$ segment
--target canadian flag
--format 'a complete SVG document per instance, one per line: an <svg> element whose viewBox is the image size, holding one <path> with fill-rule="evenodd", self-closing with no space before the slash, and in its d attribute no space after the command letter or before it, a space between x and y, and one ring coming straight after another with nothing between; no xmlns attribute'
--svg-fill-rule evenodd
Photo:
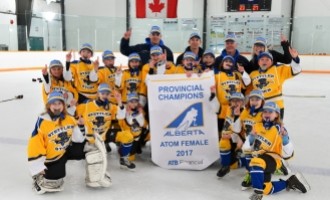
<svg viewBox="0 0 330 200"><path fill-rule="evenodd" d="M177 18L177 6L178 0L136 0L136 18Z"/></svg>

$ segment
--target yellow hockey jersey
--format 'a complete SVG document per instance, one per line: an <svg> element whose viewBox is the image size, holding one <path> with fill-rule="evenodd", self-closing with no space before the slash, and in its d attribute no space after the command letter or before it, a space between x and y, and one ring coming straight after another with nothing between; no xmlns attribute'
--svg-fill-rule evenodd
<svg viewBox="0 0 330 200"><path fill-rule="evenodd" d="M122 97L122 102L125 103L127 102L127 96L128 94L133 92L138 93L140 93L142 82L141 84L142 78L142 74L140 70L138 74L134 73L132 74L129 69L122 72L124 73L123 74L121 80L121 84L120 89Z"/></svg>
<svg viewBox="0 0 330 200"><path fill-rule="evenodd" d="M234 134L239 134L241 133L236 133L235 130L234 125L235 127L235 121L239 119L233 115L231 109L228 109L226 113L226 115L224 123L223 128L221 131L221 138L219 142L219 147L220 151L228 151L230 150L232 146L230 140L235 143L237 143L238 137L235 137L238 135L231 135Z"/></svg>
<svg viewBox="0 0 330 200"><path fill-rule="evenodd" d="M185 66L179 65L177 67L177 72L175 73L182 74L186 73L186 71L184 67ZM201 73L203 72L202 67L203 66L198 65L197 66L193 68L193 73Z"/></svg>
<svg viewBox="0 0 330 200"><path fill-rule="evenodd" d="M149 75L150 67L148 63L142 67L142 81L141 88L139 94L141 94L145 96L147 96L147 89L146 80L148 73ZM174 74L178 73L178 68L171 62L170 61L170 66L169 68L165 68L165 70L163 74ZM153 73L155 74L159 73L157 72Z"/></svg>
<svg viewBox="0 0 330 200"><path fill-rule="evenodd" d="M99 81L97 81L101 84L102 83L107 83L109 86L111 90L111 94L109 100L112 103L117 104L115 97L114 99L114 94L115 90L117 90L120 86L120 82L117 86L116 83L116 68L110 68L106 67L102 66L104 67L99 67L98 71L97 75L98 74Z"/></svg>
<svg viewBox="0 0 330 200"><path fill-rule="evenodd" d="M241 73L237 72L233 72L233 76L228 76L227 73L223 72L220 71L219 73L215 74L215 81L217 97L220 103L221 111L218 116L220 118L225 118L229 105L229 98L231 94L243 91L241 90L247 88L244 84Z"/></svg>
<svg viewBox="0 0 330 200"><path fill-rule="evenodd" d="M44 163L51 162L55 161L59 159L63 156L72 140L75 142L83 142L84 139L77 125L76 120L72 117L66 114L64 119L58 119L55 121L51 120L50 116L46 113L39 116L34 129L30 138L28 142L28 146L27 150L29 166L32 175L38 174L45 169ZM79 140L75 139L76 138L79 133L81 136Z"/></svg>
<svg viewBox="0 0 330 200"><path fill-rule="evenodd" d="M49 84L46 85L48 86L45 86L46 82L42 87L42 92L43 100L44 104L46 104L48 95L50 93L53 91L59 91L63 93L63 94L67 93L66 105L68 105L70 100L75 99L77 102L78 100L78 94L77 90L73 87L71 82L63 80L57 80L50 76L50 80Z"/></svg>
<svg viewBox="0 0 330 200"><path fill-rule="evenodd" d="M90 80L90 72L94 69L94 65L91 63L87 63L80 61L75 61L71 63L70 62L70 67L72 74L75 88L77 89L78 93L80 93L88 98L93 99L97 98L96 97L97 91L99 81L94 82Z"/></svg>
<svg viewBox="0 0 330 200"><path fill-rule="evenodd" d="M134 137L135 138L139 137L142 131L142 128L146 128L147 126L147 122L144 117L144 114L142 113L130 113L126 112L126 114L125 119L118 120L118 122L120 126L123 131L129 131Z"/></svg>
<svg viewBox="0 0 330 200"><path fill-rule="evenodd" d="M232 134L234 131L233 127L235 120L237 120L239 119L235 119L234 114L233 116L232 111L231 109L227 109L226 114L226 115L223 128L221 132L223 134Z"/></svg>
<svg viewBox="0 0 330 200"><path fill-rule="evenodd" d="M286 80L294 76L291 66L287 65L282 65L278 66L274 66L270 67L265 73L259 70L252 71L250 75L252 82L252 86L253 86L252 90L257 90L255 89L262 90L263 94L266 101L270 100L276 102L277 104L280 108L284 108L284 104L282 96L282 86L285 80Z"/></svg>
<svg viewBox="0 0 330 200"><path fill-rule="evenodd" d="M257 123L263 122L262 121L262 112L260 111L256 113L254 114L256 115L251 115L250 113L250 109L244 109L240 116L240 119L243 130L246 135L250 134L253 129L254 125Z"/></svg>
<svg viewBox="0 0 330 200"><path fill-rule="evenodd" d="M271 127L271 128L267 130L264 126L262 122L260 123L256 123L254 127L256 133L255 140L253 146L253 150L255 151L251 154L257 155L261 155L265 153L270 155L276 160L277 164L277 166L280 166L282 151L282 138L279 132L277 127L275 125Z"/></svg>
<svg viewBox="0 0 330 200"><path fill-rule="evenodd" d="M111 126L111 121L118 118L117 117L118 111L121 109L116 106L116 105L109 103L107 108L97 105L96 101L94 100L86 103L83 113L83 117L85 124L86 139L91 143L94 143L95 139L94 137L94 133L96 133L100 134L102 139L105 140L106 134L106 133ZM118 119L120 118L119 116Z"/></svg>

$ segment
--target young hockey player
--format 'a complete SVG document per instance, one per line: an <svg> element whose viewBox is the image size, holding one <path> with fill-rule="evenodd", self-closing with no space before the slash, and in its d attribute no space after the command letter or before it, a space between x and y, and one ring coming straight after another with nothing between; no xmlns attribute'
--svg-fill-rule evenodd
<svg viewBox="0 0 330 200"><path fill-rule="evenodd" d="M177 73L185 73L187 77L191 77L193 73L197 73L199 74L203 73L203 70L201 66L200 66L198 61L196 61L196 55L192 52L188 51L184 53L182 61L182 65L179 65L177 68Z"/></svg>
<svg viewBox="0 0 330 200"><path fill-rule="evenodd" d="M250 75L252 81L251 83L254 91L256 89L262 90L266 102L269 101L273 101L277 103L281 110L281 114L280 116L282 120L284 116L284 102L282 96L282 88L285 81L290 78L297 75L301 72L302 68L299 64L300 60L298 56L298 52L295 49L289 48L290 53L293 59L292 58L291 66L287 65L283 65L277 66L273 65L273 56L268 52L263 52L259 54L258 58L258 62L260 67L259 70L253 71Z"/></svg>
<svg viewBox="0 0 330 200"><path fill-rule="evenodd" d="M116 104L117 102L115 101L114 94L116 90L120 87L120 80L122 76L122 71L121 67L118 67L114 66L115 61L115 57L112 51L108 50L105 50L102 55L102 60L104 64L104 66L100 66L97 73L99 79L99 83L107 83L109 86L112 92L110 98L110 102Z"/></svg>
<svg viewBox="0 0 330 200"><path fill-rule="evenodd" d="M108 100L110 95L111 91L109 87L106 83L101 83L98 88L97 99L88 102L84 109L83 116L86 128L87 147L95 143L95 138L94 133L99 134L103 142L105 141L108 130L111 126L111 122L115 119L120 120L125 118L126 111L124 106L122 105L121 96L118 92L115 96L118 105L111 104ZM114 131L109 140L113 142L119 143L120 164L121 168L135 169L135 165L128 160L128 156L131 151L133 141L133 137L131 133L127 131L120 131L116 133ZM91 180L86 179L87 183L91 182Z"/></svg>
<svg viewBox="0 0 330 200"><path fill-rule="evenodd" d="M177 73L177 68L171 61L167 61L166 59L167 57L167 53L162 51L164 50L161 47L156 45L150 48L150 56L151 58L147 64L143 65L142 70L142 82L141 89L139 93L139 102L144 108L147 102L147 76L155 74L173 74Z"/></svg>
<svg viewBox="0 0 330 200"><path fill-rule="evenodd" d="M242 111L244 106L244 102L245 98L243 94L239 92L234 92L236 93L231 94L229 98L229 103L230 109L227 110L224 126L221 133L221 138L219 143L220 153L221 167L219 171L218 170L217 175L220 179L230 172L231 165L235 168L243 164L238 164L242 161L238 159L237 151L241 149L244 139L239 132L235 132L234 126L235 122L239 117Z"/></svg>
<svg viewBox="0 0 330 200"><path fill-rule="evenodd" d="M309 188L308 184L301 174L292 175L287 180L271 181L271 174L275 172L275 170L280 168L282 164L282 143L281 130L280 109L275 102L266 102L263 107L262 122L255 124L254 129L249 136L252 145L250 147L253 157L250 163L251 171L250 171L252 183L254 189L254 193L250 197L251 200L261 200L264 194L266 195L276 193L285 189L289 190L291 189L300 191L305 194Z"/></svg>
<svg viewBox="0 0 330 200"><path fill-rule="evenodd" d="M53 91L57 91L62 92L65 100L66 108L67 112L72 116L75 116L76 104L78 100L78 94L75 88L73 88L72 83L64 80L63 75L63 67L62 63L58 60L52 60L49 65L48 67L49 69L49 73L46 65L42 70L42 74L44 79L42 88L43 100L46 105L47 101L47 96Z"/></svg>
<svg viewBox="0 0 330 200"><path fill-rule="evenodd" d="M233 57L231 56L225 56L222 60L221 64L220 65L220 71L215 76L216 85L218 98L220 102L221 108L220 106L220 111L218 117L218 128L219 134L221 133L225 119L225 116L229 107L229 102L228 102L230 95L236 92L242 92L242 89L245 89L247 85L251 84L251 80L248 74L244 71L244 67L238 65L239 72L234 70L235 61Z"/></svg>
<svg viewBox="0 0 330 200"><path fill-rule="evenodd" d="M241 184L242 188L242 190L246 190L252 186L250 172L249 164L252 157L251 152L248 148L245 148L246 145L249 145L249 136L251 133L255 124L258 123L262 122L262 108L264 104L264 99L263 94L261 90L254 90L249 94L248 98L248 102L246 104L245 108L242 112L240 116L239 120L236 121L234 126L235 128L235 132L241 132L243 129L243 135L244 133L246 139L242 148L244 157L245 157L245 166L247 170L247 172Z"/></svg>
<svg viewBox="0 0 330 200"><path fill-rule="evenodd" d="M218 73L217 68L216 66L215 68L215 56L212 50L207 50L203 53L201 65L203 71L208 71L213 70L215 74Z"/></svg>
<svg viewBox="0 0 330 200"><path fill-rule="evenodd" d="M83 134L80 130L75 119L71 116L67 114L66 109L65 102L62 92L54 91L48 95L46 106L46 111L39 116L34 129L28 143L27 153L28 155L28 163L29 169L34 181L33 189L39 194L42 194L46 192L57 192L63 190L63 179L66 175L65 167L67 160L78 159L84 159L85 157L83 150L85 143L85 139Z"/></svg>
<svg viewBox="0 0 330 200"><path fill-rule="evenodd" d="M250 173L250 168L249 166L252 155L249 147L251 141L249 136L252 131L255 124L262 122L262 117L261 117L263 109L264 101L263 94L261 90L254 90L250 93L248 102L245 109L241 114L240 118L235 125L236 130L234 131L240 132L242 127L245 134L246 139L242 148L245 158L247 173L244 178L241 184L243 190L249 189L252 185ZM292 157L294 148L292 143L289 139L288 133L282 124L278 124L283 128L281 128L282 142L283 148L282 155L283 159L288 159ZM278 169L275 173L279 173L284 175L288 175L288 168L283 164L280 169Z"/></svg>
<svg viewBox="0 0 330 200"><path fill-rule="evenodd" d="M66 56L66 70L64 73L64 79L67 81L73 81L74 85L77 90L79 94L77 110L77 116L80 117L81 115L81 111L82 103L86 102L86 100L91 99L95 99L97 94L98 80L97 72L99 65L98 59L92 63L91 58L93 55L93 50L90 44L84 43L81 48L79 52L80 56L80 60L75 60L70 63L72 56L72 52L69 52Z"/></svg>
<svg viewBox="0 0 330 200"><path fill-rule="evenodd" d="M122 101L126 104L128 94L133 93L137 93L141 90L141 86L142 74L140 69L141 61L139 54L135 53L133 53L129 55L128 60L128 70L125 70L121 79L120 89L122 97Z"/></svg>
<svg viewBox="0 0 330 200"><path fill-rule="evenodd" d="M138 153L142 153L141 149L141 145L140 141L145 139L146 137L147 131L146 126L147 128L147 121L145 120L143 108L139 104L139 98L137 93L133 92L127 95L126 114L124 119L119 120L119 124L122 130L130 132L134 138L133 146L131 151L130 154L129 160L131 161L135 160L135 154Z"/></svg>
<svg viewBox="0 0 330 200"><path fill-rule="evenodd" d="M115 62L115 57L112 51L108 50L105 50L102 55L102 60L104 64L104 66L100 66L98 69L98 73L99 83L105 83L109 85L111 92L109 99L110 103L117 104L114 94L119 91L120 84L120 80L122 76L122 71L121 66L119 67L114 66ZM120 128L117 120L113 120L110 128L108 131L105 142L105 147L106 145L107 152L111 152L111 148L109 143L108 142L108 135L112 132L118 133L116 132L120 131Z"/></svg>

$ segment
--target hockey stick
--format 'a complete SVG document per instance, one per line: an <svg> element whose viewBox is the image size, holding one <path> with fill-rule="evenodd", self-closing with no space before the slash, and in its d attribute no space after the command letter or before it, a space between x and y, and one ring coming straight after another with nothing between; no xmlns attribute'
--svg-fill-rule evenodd
<svg viewBox="0 0 330 200"><path fill-rule="evenodd" d="M0 103L2 103L15 100L22 99L23 99L23 95L18 95L13 98L2 100L1 99Z"/></svg>
<svg viewBox="0 0 330 200"><path fill-rule="evenodd" d="M284 95L286 94L282 95L285 97L300 98L326 98L326 95Z"/></svg>

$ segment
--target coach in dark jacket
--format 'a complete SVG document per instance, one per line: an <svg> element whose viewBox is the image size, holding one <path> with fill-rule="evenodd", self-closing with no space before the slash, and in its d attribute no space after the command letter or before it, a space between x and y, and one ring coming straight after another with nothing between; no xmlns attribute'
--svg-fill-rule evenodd
<svg viewBox="0 0 330 200"><path fill-rule="evenodd" d="M182 54L179 55L176 61L176 65L182 65L183 55L188 51L193 52L197 57L196 56L196 61L200 60L202 58L204 51L200 46L202 42L201 39L200 35L197 33L192 33L190 36L188 41L189 45Z"/></svg>
<svg viewBox="0 0 330 200"><path fill-rule="evenodd" d="M139 44L133 46L129 46L129 40L131 36L131 29L130 29L126 32L125 32L124 36L121 40L120 47L120 51L123 55L127 56L132 53L135 52L139 54L141 58L142 65L143 65L149 62L150 56L150 51L151 47L156 45L160 46L163 50L164 54L166 51L167 57L167 61L169 61L174 62L173 53L170 48L164 45L163 41L161 39L161 31L159 26L152 26L150 32L149 37L145 39L145 43Z"/></svg>

